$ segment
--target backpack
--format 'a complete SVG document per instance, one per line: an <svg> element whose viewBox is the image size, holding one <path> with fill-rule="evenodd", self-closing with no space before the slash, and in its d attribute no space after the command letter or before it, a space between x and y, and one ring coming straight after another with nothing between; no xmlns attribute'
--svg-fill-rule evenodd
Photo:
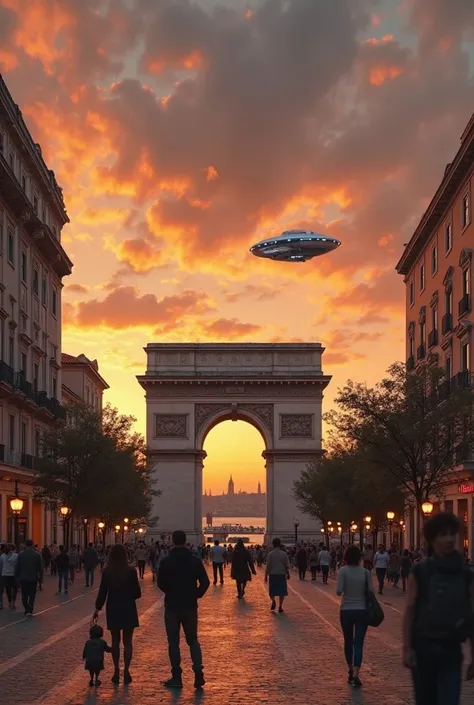
<svg viewBox="0 0 474 705"><path fill-rule="evenodd" d="M462 643L472 634L473 614L470 592L472 574L467 566L461 566L459 570L449 572L440 570L432 557L419 563L415 574L418 584L418 596L414 628L416 634L424 639Z"/></svg>

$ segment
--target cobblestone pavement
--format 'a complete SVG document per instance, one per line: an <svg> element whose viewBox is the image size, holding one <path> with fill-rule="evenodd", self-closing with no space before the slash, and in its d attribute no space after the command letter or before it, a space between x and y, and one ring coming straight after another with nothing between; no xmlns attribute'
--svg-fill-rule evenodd
<svg viewBox="0 0 474 705"><path fill-rule="evenodd" d="M218 705L265 703L269 705L306 705L313 702L329 705L409 705L413 703L409 675L400 665L401 643L401 616L404 598L400 591L388 586L382 599L387 619L380 628L369 630L362 676L364 688L356 692L346 684L346 668L343 661L338 602L333 580L326 586L292 578L285 615L270 613L266 588L261 572L248 587L246 601L240 602L236 599L233 581L227 580L224 586L211 587L200 607L200 638L203 650L207 683L204 693L194 693L192 686L192 674L186 643L182 645L185 688L179 693L165 691L160 684L169 674L166 641L163 625L163 599L147 574L143 586L143 596L139 603L141 627L136 631L132 685L114 687L110 681L112 665L108 655L101 688L88 689L88 675L84 670L81 657L97 588L86 590L81 576L65 598L54 595L56 580L47 576L43 592L39 592L34 619L24 619L22 610L0 612L0 676L2 705L26 705L33 703L48 705L188 705L195 703ZM467 683L463 695L463 705L473 701L474 686Z"/></svg>

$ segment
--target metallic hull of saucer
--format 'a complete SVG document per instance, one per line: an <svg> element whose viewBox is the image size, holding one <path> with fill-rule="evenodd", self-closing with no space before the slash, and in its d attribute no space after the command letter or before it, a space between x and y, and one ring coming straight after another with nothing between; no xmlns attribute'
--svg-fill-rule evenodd
<svg viewBox="0 0 474 705"><path fill-rule="evenodd" d="M250 252L256 256L278 261L295 262L305 262L315 257L323 255L338 248L341 244L339 240L309 231L294 230L288 231L277 237L271 238L260 241L250 248Z"/></svg>

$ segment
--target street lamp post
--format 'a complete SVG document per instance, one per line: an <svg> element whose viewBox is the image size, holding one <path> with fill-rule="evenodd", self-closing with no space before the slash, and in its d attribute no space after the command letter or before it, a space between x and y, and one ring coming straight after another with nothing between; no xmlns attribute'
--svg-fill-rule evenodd
<svg viewBox="0 0 474 705"><path fill-rule="evenodd" d="M88 530L87 532L88 526L88 519L86 518L83 519L84 539L84 550L88 549L87 548L88 542Z"/></svg>
<svg viewBox="0 0 474 705"><path fill-rule="evenodd" d="M366 525L366 529L367 535L368 537L370 530L370 526L372 519L373 518L369 515L367 515L364 517L364 521ZM362 539L361 542L362 544Z"/></svg>
<svg viewBox="0 0 474 705"><path fill-rule="evenodd" d="M387 514L386 514L389 526L389 548L391 547L391 543L392 529L393 521L395 517L395 513L392 511L387 511Z"/></svg>
<svg viewBox="0 0 474 705"><path fill-rule="evenodd" d="M295 517L294 520L294 532L295 546L297 545L298 539L298 535L299 519Z"/></svg>
<svg viewBox="0 0 474 705"><path fill-rule="evenodd" d="M121 527L118 523L114 528L115 528L115 543L118 543L118 536L121 529Z"/></svg>
<svg viewBox="0 0 474 705"><path fill-rule="evenodd" d="M13 541L15 545L16 549L18 549L18 517L22 510L24 505L24 501L19 497L18 492L18 482L19 481L15 480L15 493L14 497L10 501L10 506L13 516L14 520L13 533Z"/></svg>
<svg viewBox="0 0 474 705"><path fill-rule="evenodd" d="M102 534L102 542L103 550L105 553L105 524L103 521L99 521L97 525Z"/></svg>
<svg viewBox="0 0 474 705"><path fill-rule="evenodd" d="M124 543L125 533L126 532L127 532L129 528L128 526L129 520L126 516L123 521L122 534L122 543Z"/></svg>
<svg viewBox="0 0 474 705"><path fill-rule="evenodd" d="M400 549L404 549L404 533L405 523L403 519L402 518L399 522L400 528Z"/></svg>
<svg viewBox="0 0 474 705"><path fill-rule="evenodd" d="M59 510L61 515L63 519L63 540L66 551L68 550L69 546L69 521L71 514L71 509L65 504L60 506Z"/></svg>
<svg viewBox="0 0 474 705"><path fill-rule="evenodd" d="M351 543L354 543L354 539L358 526L355 522L353 522L350 527L351 535Z"/></svg>

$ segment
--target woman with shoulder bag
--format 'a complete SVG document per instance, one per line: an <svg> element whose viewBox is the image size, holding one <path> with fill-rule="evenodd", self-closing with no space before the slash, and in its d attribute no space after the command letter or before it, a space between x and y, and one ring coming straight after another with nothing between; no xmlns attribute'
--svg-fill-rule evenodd
<svg viewBox="0 0 474 705"><path fill-rule="evenodd" d="M361 554L359 547L355 545L351 545L346 549L344 557L345 565L339 569L337 584L337 595L342 595L340 618L344 639L344 651L348 669L348 683L358 688L362 685L359 676L363 655L363 646L369 622L368 607L368 597L374 597L372 583L369 571L360 566Z"/></svg>

